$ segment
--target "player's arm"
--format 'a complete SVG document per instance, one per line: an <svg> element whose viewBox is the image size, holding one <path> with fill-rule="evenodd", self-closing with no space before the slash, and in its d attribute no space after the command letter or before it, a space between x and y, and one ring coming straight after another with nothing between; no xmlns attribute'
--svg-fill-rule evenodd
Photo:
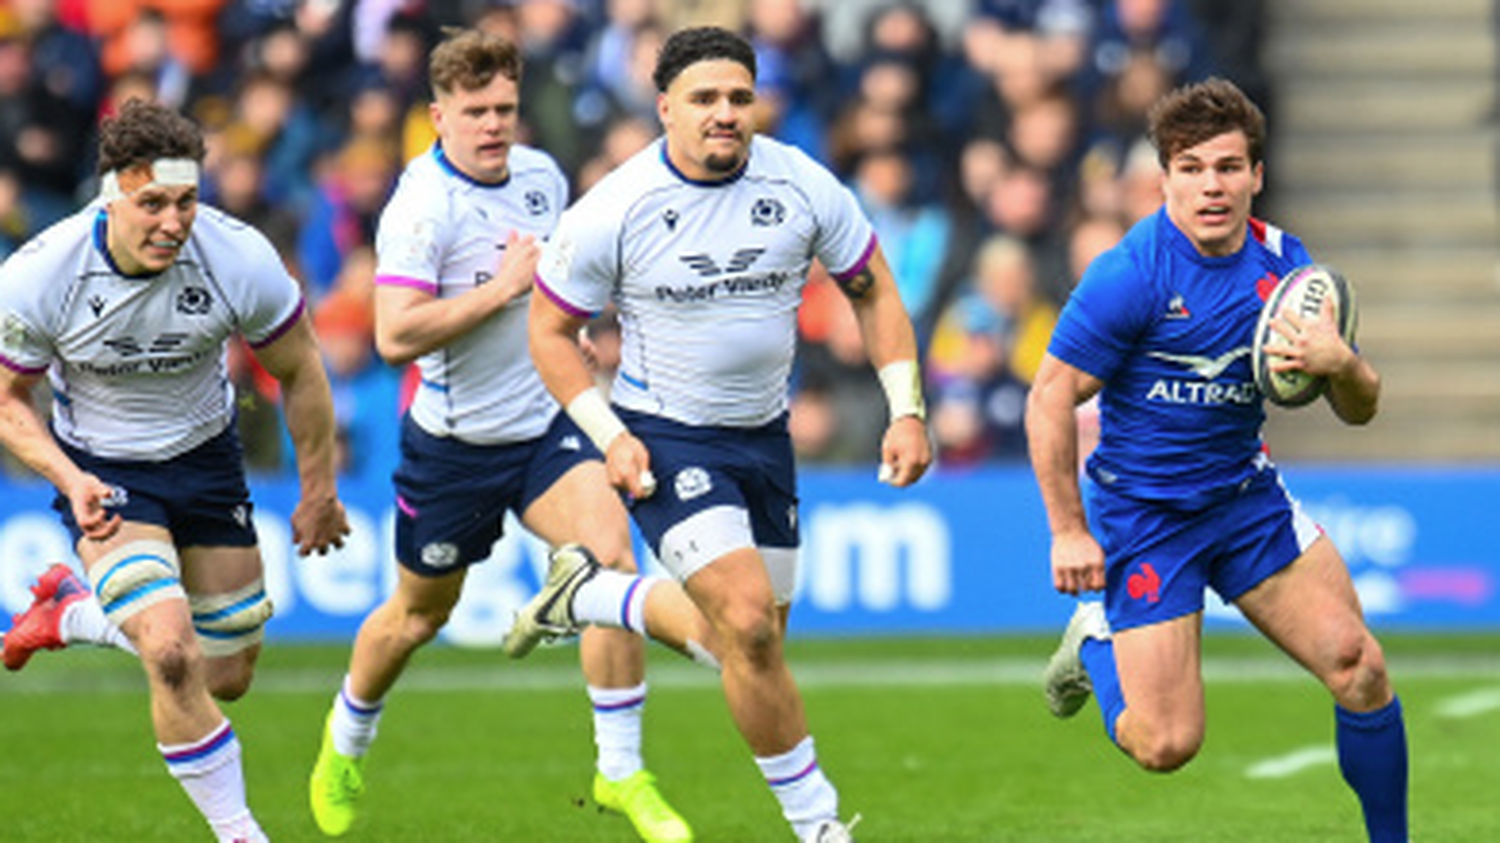
<svg viewBox="0 0 1500 843"><path fill-rule="evenodd" d="M441 300L427 291L394 284L378 284L375 294L375 327L377 348L382 358L392 365L403 365L466 334L518 297L530 290L540 249L532 235L521 235L511 231L494 277L459 296Z"/></svg>
<svg viewBox="0 0 1500 843"><path fill-rule="evenodd" d="M879 374L888 402L891 420L882 442L880 479L900 488L914 483L925 473L932 459L915 337L909 316L900 298L892 272L882 250L877 245L866 265L852 276L838 279L839 286L852 304L868 356Z"/></svg>
<svg viewBox="0 0 1500 843"><path fill-rule="evenodd" d="M1291 311L1282 311L1274 327L1282 338L1274 352L1278 358L1272 364L1273 370L1300 369L1313 375L1326 377L1328 386L1326 397L1336 416L1347 425L1364 425L1377 414L1381 383L1379 374L1367 360L1340 335L1335 321L1331 302L1326 301L1317 319L1306 319Z"/></svg>
<svg viewBox="0 0 1500 843"><path fill-rule="evenodd" d="M638 498L648 497L654 490L655 482L650 471L649 453L643 444L626 428L597 387L579 344L579 336L587 320L564 309L545 293L532 296L528 327L529 350L536 370L549 391L604 455L610 484Z"/></svg>
<svg viewBox="0 0 1500 843"><path fill-rule="evenodd" d="M1355 353L1345 366L1329 376L1327 398L1336 416L1347 425L1362 425L1367 423L1377 414L1380 389L1380 376L1371 364L1363 357Z"/></svg>
<svg viewBox="0 0 1500 843"><path fill-rule="evenodd" d="M1052 567L1054 586L1058 591L1072 594L1104 588L1104 561L1102 552L1089 531L1080 491L1077 407L1098 392L1103 385L1099 379L1061 360L1049 352L1044 357L1028 396L1026 426L1031 462L1046 509L1052 538Z"/></svg>
<svg viewBox="0 0 1500 843"><path fill-rule="evenodd" d="M109 513L104 507L113 490L93 474L83 471L60 448L35 408L32 390L40 375L17 373L0 365L0 443L27 466L50 482L69 499L74 517L83 533L91 539L104 540L114 534L121 522L120 515Z"/></svg>
<svg viewBox="0 0 1500 843"><path fill-rule="evenodd" d="M281 385L284 416L294 447L300 484L300 500L292 516L293 540L301 555L342 547L344 538L350 531L343 505L338 500L335 461L335 418L330 387L313 331L305 312L287 331L273 341L255 350L256 358Z"/></svg>

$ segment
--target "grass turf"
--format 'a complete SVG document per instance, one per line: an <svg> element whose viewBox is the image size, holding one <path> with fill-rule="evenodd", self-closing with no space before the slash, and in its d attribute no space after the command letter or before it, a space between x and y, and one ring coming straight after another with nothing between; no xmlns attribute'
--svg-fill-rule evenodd
<svg viewBox="0 0 1500 843"><path fill-rule="evenodd" d="M845 814L862 813L861 841L1350 841L1364 840L1358 809L1332 761L1332 711L1325 693L1257 638L1219 634L1207 642L1209 741L1195 762L1170 777L1142 773L1106 742L1094 705L1070 722L1047 716L1035 680L1053 642L1034 638L796 641L790 650L824 768L840 788ZM625 819L598 813L588 796L593 753L588 705L571 647L549 648L518 664L498 654L437 647L421 653L391 699L368 767L367 816L347 839L358 841L635 841ZM0 676L0 841L206 841L212 837L155 752L139 668L118 652L81 651L41 655L21 674ZM1494 749L1500 742L1500 637L1391 636L1384 638L1405 707L1411 751L1413 835L1424 841L1500 840L1500 816L1493 810ZM791 837L729 719L713 676L656 648L652 652L646 734L648 763L702 841L784 841ZM227 708L242 741L250 799L261 823L276 841L320 841L306 807L306 781L324 715L343 672L347 646L281 646L267 649L252 694ZM1276 758L1293 759L1284 775L1253 777L1252 765Z"/></svg>

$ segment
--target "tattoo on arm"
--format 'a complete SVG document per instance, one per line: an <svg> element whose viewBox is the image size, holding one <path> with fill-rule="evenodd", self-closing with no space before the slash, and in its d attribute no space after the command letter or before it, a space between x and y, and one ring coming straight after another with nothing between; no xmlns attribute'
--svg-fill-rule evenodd
<svg viewBox="0 0 1500 843"><path fill-rule="evenodd" d="M838 280L838 284L848 298L852 300L863 299L873 287L875 279L872 270L867 266L851 277Z"/></svg>

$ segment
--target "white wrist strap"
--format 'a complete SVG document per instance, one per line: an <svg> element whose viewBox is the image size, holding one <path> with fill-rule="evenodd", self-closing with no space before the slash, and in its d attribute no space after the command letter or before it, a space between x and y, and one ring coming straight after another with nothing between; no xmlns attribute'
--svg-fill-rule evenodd
<svg viewBox="0 0 1500 843"><path fill-rule="evenodd" d="M606 454L609 446L619 434L626 433L626 427L610 407L602 394L597 387L589 387L570 401L566 407L566 412L572 419L589 437L602 454Z"/></svg>
<svg viewBox="0 0 1500 843"><path fill-rule="evenodd" d="M918 364L912 360L900 360L885 365L878 370L879 379L887 398L891 421L910 415L925 422L927 416Z"/></svg>

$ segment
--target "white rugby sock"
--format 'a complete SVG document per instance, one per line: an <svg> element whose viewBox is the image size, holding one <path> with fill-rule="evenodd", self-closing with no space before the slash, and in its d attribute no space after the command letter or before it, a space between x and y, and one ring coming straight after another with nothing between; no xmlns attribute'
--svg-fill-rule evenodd
<svg viewBox="0 0 1500 843"><path fill-rule="evenodd" d="M172 773L221 841L243 840L256 841L267 839L250 813L246 799L241 759L241 746L227 718L202 739L188 744L157 746Z"/></svg>
<svg viewBox="0 0 1500 843"><path fill-rule="evenodd" d="M106 617L96 596L90 594L68 604L63 610L59 622L59 635L65 643L87 643L117 648L138 656L138 651L126 635Z"/></svg>
<svg viewBox="0 0 1500 843"><path fill-rule="evenodd" d="M589 685L588 692L593 707L595 741L598 753L597 768L608 780L618 781L632 775L643 768L641 752L642 719L648 686L644 682L632 688L599 688Z"/></svg>
<svg viewBox="0 0 1500 843"><path fill-rule="evenodd" d="M664 580L660 577L631 575L609 570L602 570L580 586L574 597L572 607L573 617L581 623L592 623L627 630L645 635L645 602L647 593L659 582Z"/></svg>
<svg viewBox="0 0 1500 843"><path fill-rule="evenodd" d="M346 674L340 693L335 698L330 729L335 750L340 754L349 757L361 757L367 753L377 734L379 720L383 711L383 701L366 701L354 696L350 690L350 677Z"/></svg>
<svg viewBox="0 0 1500 843"><path fill-rule="evenodd" d="M836 790L821 770L817 760L813 739L810 735L785 754L771 757L757 757L756 761L773 792L781 804L784 815L799 839L807 838L821 821L838 818L838 796Z"/></svg>

